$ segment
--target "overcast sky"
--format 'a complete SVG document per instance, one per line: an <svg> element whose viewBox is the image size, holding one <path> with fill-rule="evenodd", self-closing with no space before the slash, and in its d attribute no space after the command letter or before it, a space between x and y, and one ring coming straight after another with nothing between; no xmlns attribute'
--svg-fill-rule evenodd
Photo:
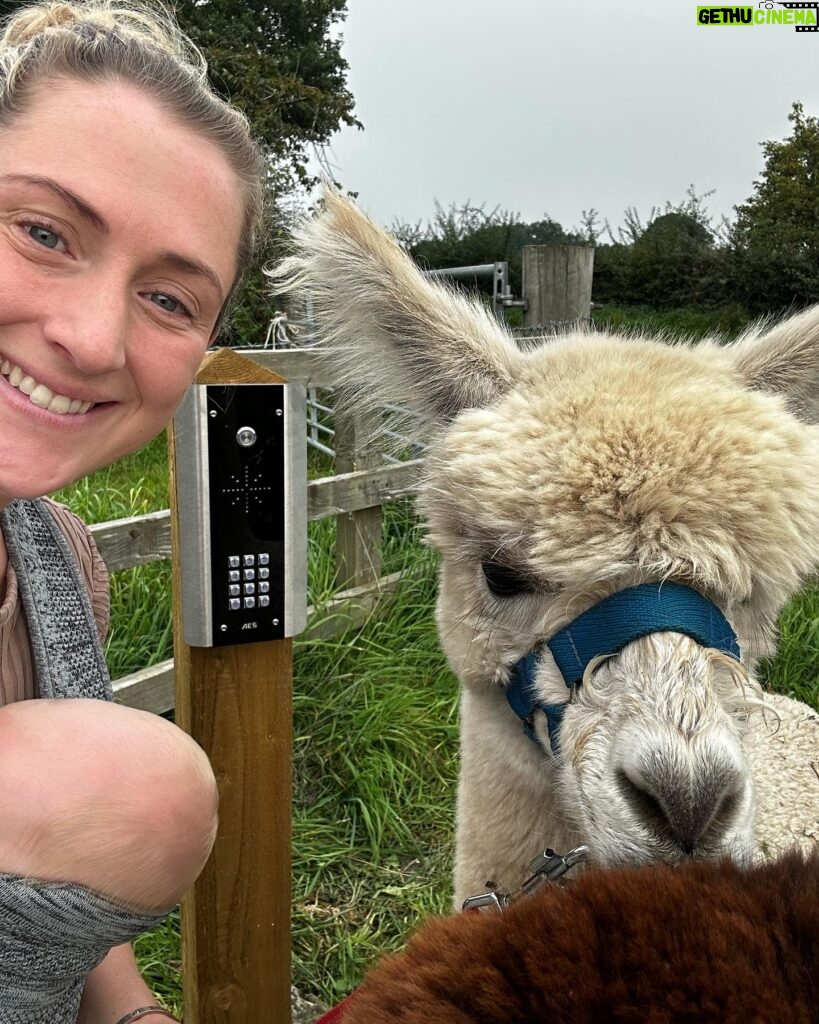
<svg viewBox="0 0 819 1024"><path fill-rule="evenodd" d="M696 24L696 1L679 0L348 0L349 14L342 29L350 83L364 131L346 129L336 135L328 152L338 181L359 194L361 204L380 222L428 220L434 210L434 201L498 205L532 221L547 213L568 228L580 224L581 211L592 206L617 224L626 206L636 205L641 214L669 199L679 202L691 182L699 192L716 189L708 208L719 216L747 197L763 163L759 142L789 134L787 115L794 100L802 101L808 113L819 114L819 33L797 33L792 26L701 27Z"/></svg>

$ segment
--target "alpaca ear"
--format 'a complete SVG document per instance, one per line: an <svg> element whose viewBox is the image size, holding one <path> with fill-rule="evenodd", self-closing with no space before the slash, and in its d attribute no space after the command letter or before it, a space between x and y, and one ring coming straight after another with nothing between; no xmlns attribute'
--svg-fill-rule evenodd
<svg viewBox="0 0 819 1024"><path fill-rule="evenodd" d="M782 395L795 415L808 423L819 423L819 304L801 313L775 324L767 330L758 327L748 332L728 349L733 352L735 363L748 386L754 389Z"/></svg>
<svg viewBox="0 0 819 1024"><path fill-rule="evenodd" d="M311 297L319 343L333 361L334 372L349 402L370 404L392 402L412 408L428 420L449 420L463 409L490 404L510 387L520 355L515 344L486 309L452 289L426 278L395 240L334 189L325 188L322 213L305 223L294 237L295 253L269 273L277 292L290 292Z"/></svg>

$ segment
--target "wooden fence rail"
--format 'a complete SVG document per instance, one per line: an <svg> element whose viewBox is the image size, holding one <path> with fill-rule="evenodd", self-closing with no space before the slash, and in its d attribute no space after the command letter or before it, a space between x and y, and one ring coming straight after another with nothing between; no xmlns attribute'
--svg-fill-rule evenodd
<svg viewBox="0 0 819 1024"><path fill-rule="evenodd" d="M413 493L419 477L422 459L407 462L345 473L312 481L307 486L307 516L309 521L347 514L382 505ZM170 511L164 510L140 516L119 519L92 525L90 530L110 573L136 566L170 558Z"/></svg>

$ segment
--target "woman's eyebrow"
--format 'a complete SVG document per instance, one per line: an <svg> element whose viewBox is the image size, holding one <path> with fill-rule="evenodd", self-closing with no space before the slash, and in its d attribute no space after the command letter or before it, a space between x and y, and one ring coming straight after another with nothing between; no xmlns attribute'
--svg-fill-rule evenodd
<svg viewBox="0 0 819 1024"><path fill-rule="evenodd" d="M185 273L192 273L204 277L210 281L218 291L221 301L224 301L224 290L217 273L206 264L196 259L174 252L165 252L159 258L158 262L165 263Z"/></svg>
<svg viewBox="0 0 819 1024"><path fill-rule="evenodd" d="M58 182L46 176L21 174L5 174L0 180L45 187L76 211L82 217L103 233L109 233L109 226L105 219L86 201ZM196 274L209 280L217 290L222 301L224 300L224 290L218 275L206 264L187 256L173 252L168 252L161 255L159 261L170 265L183 272Z"/></svg>
<svg viewBox="0 0 819 1024"><path fill-rule="evenodd" d="M8 174L3 176L2 180L40 186L47 188L66 204L70 206L82 217L103 233L108 233L109 227L104 218L89 204L70 190L53 179L38 175L16 174Z"/></svg>

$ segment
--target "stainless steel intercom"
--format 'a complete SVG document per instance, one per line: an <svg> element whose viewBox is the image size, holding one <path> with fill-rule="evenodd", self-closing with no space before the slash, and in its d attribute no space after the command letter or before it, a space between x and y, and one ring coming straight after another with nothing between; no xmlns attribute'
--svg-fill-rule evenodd
<svg viewBox="0 0 819 1024"><path fill-rule="evenodd" d="M192 385L175 417L177 495L182 583L181 593L184 642L191 646L210 647L278 639L299 633L306 625L307 532L306 525L306 397L301 384L267 384Z"/></svg>

